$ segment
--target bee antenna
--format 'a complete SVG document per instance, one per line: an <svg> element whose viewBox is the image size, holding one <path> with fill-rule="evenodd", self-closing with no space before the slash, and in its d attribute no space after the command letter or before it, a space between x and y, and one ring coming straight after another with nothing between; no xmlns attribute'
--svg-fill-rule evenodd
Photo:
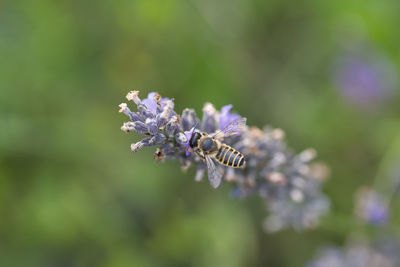
<svg viewBox="0 0 400 267"><path fill-rule="evenodd" d="M199 121L197 121L193 127L192 126L193 132L191 134L191 139L196 131L196 127L199 125Z"/></svg>
<svg viewBox="0 0 400 267"><path fill-rule="evenodd" d="M194 128L196 129L199 124L200 121L199 120L195 123Z"/></svg>

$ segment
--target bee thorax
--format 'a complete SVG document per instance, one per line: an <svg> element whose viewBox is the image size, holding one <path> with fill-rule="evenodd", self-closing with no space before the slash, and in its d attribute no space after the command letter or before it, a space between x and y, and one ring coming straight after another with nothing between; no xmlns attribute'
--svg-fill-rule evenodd
<svg viewBox="0 0 400 267"><path fill-rule="evenodd" d="M217 146L215 142L216 141L211 138L207 137L200 139L200 146L199 144L200 149L207 153L208 152L212 152L217 150Z"/></svg>

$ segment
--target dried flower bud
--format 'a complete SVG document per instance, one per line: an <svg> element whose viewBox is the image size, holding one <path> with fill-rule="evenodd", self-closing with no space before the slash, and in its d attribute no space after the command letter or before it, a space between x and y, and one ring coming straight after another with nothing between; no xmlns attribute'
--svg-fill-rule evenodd
<svg viewBox="0 0 400 267"><path fill-rule="evenodd" d="M225 179L226 181L231 182L236 181L238 178L236 174L235 173L234 169L230 168L228 168L226 172Z"/></svg>
<svg viewBox="0 0 400 267"><path fill-rule="evenodd" d="M284 139L285 135L284 131L280 129L274 129L271 133L272 138L277 140L281 140Z"/></svg>
<svg viewBox="0 0 400 267"><path fill-rule="evenodd" d="M201 168L197 169L195 176L195 181L199 182L200 181L203 179L205 173L205 169Z"/></svg>
<svg viewBox="0 0 400 267"><path fill-rule="evenodd" d="M136 152L144 146L144 143L142 141L132 144L131 145L131 150L132 152Z"/></svg>
<svg viewBox="0 0 400 267"><path fill-rule="evenodd" d="M157 148L156 152L154 154L154 159L158 161L164 161L165 157L164 156L163 150L161 148Z"/></svg>
<svg viewBox="0 0 400 267"><path fill-rule="evenodd" d="M127 109L128 110L130 109L128 108L126 103L122 103L119 105L120 109L119 112L121 113L125 113Z"/></svg>
<svg viewBox="0 0 400 267"><path fill-rule="evenodd" d="M121 130L127 133L135 130L134 125L134 123L132 122L126 122L126 124L125 122L121 128Z"/></svg>
<svg viewBox="0 0 400 267"><path fill-rule="evenodd" d="M154 100L158 106L161 106L161 100L162 100L161 96L157 93L155 93L154 96Z"/></svg>
<svg viewBox="0 0 400 267"><path fill-rule="evenodd" d="M329 178L330 174L330 168L325 163L319 162L314 162L310 164L310 177L316 180L317 181L322 182L326 181Z"/></svg>
<svg viewBox="0 0 400 267"><path fill-rule="evenodd" d="M303 201L304 200L304 196L302 192L303 191L297 190L299 189L295 189L290 192L291 199L293 200L293 201L298 203Z"/></svg>
<svg viewBox="0 0 400 267"><path fill-rule="evenodd" d="M139 97L138 98L139 92L140 91L131 91L126 95L126 99L127 97L128 101L132 101L136 104L138 105L141 101Z"/></svg>
<svg viewBox="0 0 400 267"><path fill-rule="evenodd" d="M285 177L282 173L276 172L272 172L266 176L267 180L274 184L281 185L285 185L287 181Z"/></svg>
<svg viewBox="0 0 400 267"><path fill-rule="evenodd" d="M317 153L315 149L311 148L310 148L303 151L298 155L299 159L303 162L308 162L312 160L316 157Z"/></svg>

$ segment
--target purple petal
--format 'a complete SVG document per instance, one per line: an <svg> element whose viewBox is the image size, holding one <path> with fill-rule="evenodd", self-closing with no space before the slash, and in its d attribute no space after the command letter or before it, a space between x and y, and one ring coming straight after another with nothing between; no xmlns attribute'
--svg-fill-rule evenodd
<svg viewBox="0 0 400 267"><path fill-rule="evenodd" d="M190 156L191 153L189 149L186 148L185 151L185 155L186 157Z"/></svg>
<svg viewBox="0 0 400 267"><path fill-rule="evenodd" d="M390 215L387 205L381 194L372 189L366 189L362 188L358 194L356 206L356 210L358 214L362 219L371 224L378 226L386 224Z"/></svg>
<svg viewBox="0 0 400 267"><path fill-rule="evenodd" d="M161 100L161 106L163 107L164 106L164 102L169 101L167 100L171 100L167 97L163 98Z"/></svg>
<svg viewBox="0 0 400 267"><path fill-rule="evenodd" d="M382 225L386 223L388 218L388 211L386 206L381 199L378 198L371 200L371 202L367 204L366 210L366 220L372 224L378 225Z"/></svg>
<svg viewBox="0 0 400 267"><path fill-rule="evenodd" d="M141 101L147 108L149 110L154 114L152 115L156 115L157 108L157 104L155 100L154 101L155 92L150 92L152 93L149 93L146 99L144 99Z"/></svg>
<svg viewBox="0 0 400 267"><path fill-rule="evenodd" d="M228 124L236 119L240 118L241 116L237 114L233 114L229 112L232 108L232 104L229 105L223 106L221 109L219 121L219 127L220 129L224 129Z"/></svg>
<svg viewBox="0 0 400 267"><path fill-rule="evenodd" d="M195 128L194 126L191 130L187 131L184 132L185 135L187 139L186 145L187 143L187 147L189 147L189 142L195 130Z"/></svg>
<svg viewBox="0 0 400 267"><path fill-rule="evenodd" d="M187 157L188 156L190 155L190 153L189 149L191 149L189 143L190 140L192 136L194 131L195 131L195 127L194 127L189 131L185 131L184 134L186 138L186 141L184 142L178 142L187 149L186 150L185 152Z"/></svg>
<svg viewBox="0 0 400 267"><path fill-rule="evenodd" d="M142 134L146 134L148 132L148 128L146 124L140 121L137 121L133 123L135 131Z"/></svg>
<svg viewBox="0 0 400 267"><path fill-rule="evenodd" d="M158 127L155 119L148 119L147 121L146 119L146 124L148 128L148 132L152 135L156 135L158 131Z"/></svg>

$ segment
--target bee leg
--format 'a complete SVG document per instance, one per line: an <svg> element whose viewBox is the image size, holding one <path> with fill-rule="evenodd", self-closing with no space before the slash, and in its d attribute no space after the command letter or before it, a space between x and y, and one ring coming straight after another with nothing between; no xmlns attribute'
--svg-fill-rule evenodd
<svg viewBox="0 0 400 267"><path fill-rule="evenodd" d="M203 159L203 161L205 161L205 157L198 152L199 151L194 151L195 154L199 157Z"/></svg>
<svg viewBox="0 0 400 267"><path fill-rule="evenodd" d="M200 154L197 150L194 150L190 148L185 148L190 152L196 154L196 155L204 160L205 160L205 157Z"/></svg>

